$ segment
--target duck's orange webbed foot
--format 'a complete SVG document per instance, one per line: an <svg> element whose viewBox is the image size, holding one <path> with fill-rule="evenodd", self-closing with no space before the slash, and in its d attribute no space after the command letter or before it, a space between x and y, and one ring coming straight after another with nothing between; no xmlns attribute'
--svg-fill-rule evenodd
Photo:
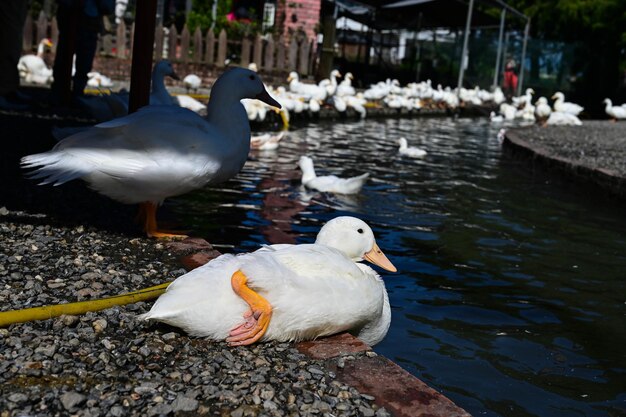
<svg viewBox="0 0 626 417"><path fill-rule="evenodd" d="M188 237L187 235L181 232L161 230L157 227L156 215L157 205L151 202L140 203L137 217L138 221L143 223L144 230L148 237L159 239L184 239Z"/></svg>
<svg viewBox="0 0 626 417"><path fill-rule="evenodd" d="M231 278L231 283L233 290L251 307L244 315L245 321L230 331L229 336L226 340L231 346L248 345L258 341L265 333L269 325L272 313L272 308L269 302L264 298L247 286L247 276L238 269Z"/></svg>

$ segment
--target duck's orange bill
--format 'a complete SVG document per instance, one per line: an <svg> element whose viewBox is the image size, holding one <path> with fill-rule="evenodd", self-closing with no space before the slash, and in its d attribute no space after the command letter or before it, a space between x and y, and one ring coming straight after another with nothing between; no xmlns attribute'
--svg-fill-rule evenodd
<svg viewBox="0 0 626 417"><path fill-rule="evenodd" d="M368 261L388 271L393 272L397 272L396 268L388 259L377 245L375 242L372 249L363 256Z"/></svg>

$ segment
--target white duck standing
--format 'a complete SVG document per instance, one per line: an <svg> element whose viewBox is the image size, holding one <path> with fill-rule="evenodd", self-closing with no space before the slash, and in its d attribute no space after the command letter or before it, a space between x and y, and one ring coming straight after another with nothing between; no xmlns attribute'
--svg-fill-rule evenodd
<svg viewBox="0 0 626 417"><path fill-rule="evenodd" d="M298 72L292 71L288 76L287 80L289 84L289 89L292 93L296 93L301 95L308 99L315 99L320 101L324 101L327 96L327 92L326 88L313 84L308 84L300 82Z"/></svg>
<svg viewBox="0 0 626 417"><path fill-rule="evenodd" d="M326 89L327 95L328 97L332 97L336 93L338 86L337 77L341 77L341 73L336 69L331 71L329 79L324 79L319 82L318 86Z"/></svg>
<svg viewBox="0 0 626 417"><path fill-rule="evenodd" d="M548 102L547 98L542 96L537 100L535 108L535 113L536 117L540 119L544 119L548 117L552 111L552 110L549 105Z"/></svg>
<svg viewBox="0 0 626 417"><path fill-rule="evenodd" d="M619 120L626 119L626 107L620 106L613 106L611 99L607 98L603 102L605 105L605 113L609 116L615 121Z"/></svg>
<svg viewBox="0 0 626 417"><path fill-rule="evenodd" d="M555 99L554 106L554 112L568 113L577 116L585 109L583 107L577 104L569 102L564 102L564 94L561 92L556 92L552 97L552 99Z"/></svg>
<svg viewBox="0 0 626 417"><path fill-rule="evenodd" d="M170 106L147 106L135 113L100 124L62 140L50 151L21 158L23 168L37 168L30 176L43 179L42 184L59 185L75 179L83 179L95 190L122 203L133 204L140 203L140 214L147 236L158 237L176 237L158 230L156 220L156 208L168 197L182 194L206 185L226 181L238 173L245 163L250 147L250 128L245 111L239 100L246 98L256 98L280 109L280 104L270 97L257 74L244 68L234 68L224 73L214 84L205 119L186 109Z"/></svg>
<svg viewBox="0 0 626 417"><path fill-rule="evenodd" d="M354 96L356 93L355 89L351 84L354 77L351 72L347 72L344 77L344 78L338 86L336 91L336 95L341 96Z"/></svg>
<svg viewBox="0 0 626 417"><path fill-rule="evenodd" d="M45 85L51 83L53 79L53 71L46 64L43 58L46 47L52 47L52 40L45 38L39 42L36 55L30 54L20 57L18 64L18 71L21 77L27 82L41 85Z"/></svg>
<svg viewBox="0 0 626 417"><path fill-rule="evenodd" d="M369 172L358 176L344 179L333 175L325 176L316 176L313 162L311 158L306 156L301 156L299 160L299 166L303 172L302 179L302 184L309 188L324 192L329 192L343 194L355 194L359 192L369 176Z"/></svg>
<svg viewBox="0 0 626 417"><path fill-rule="evenodd" d="M386 334L390 325L391 313L384 282L372 268L359 262L365 260L394 273L396 269L379 248L370 227L360 219L345 216L333 219L322 227L314 244L289 245L283 244L268 246L251 253L237 255L223 255L175 280L141 319L159 321L181 328L191 335L227 341L232 345L247 345L259 341L295 341L308 340L345 331L349 331L371 346L380 342Z"/></svg>
<svg viewBox="0 0 626 417"><path fill-rule="evenodd" d="M400 145L399 149L399 153L402 155L414 158L421 158L428 154L426 151L419 148L413 147L409 147L406 138L402 137L398 140L399 145Z"/></svg>
<svg viewBox="0 0 626 417"><path fill-rule="evenodd" d="M196 92L200 88L201 84L202 81L200 77L194 74L190 74L186 76L185 76L183 80L183 83L187 90L188 93L190 89Z"/></svg>

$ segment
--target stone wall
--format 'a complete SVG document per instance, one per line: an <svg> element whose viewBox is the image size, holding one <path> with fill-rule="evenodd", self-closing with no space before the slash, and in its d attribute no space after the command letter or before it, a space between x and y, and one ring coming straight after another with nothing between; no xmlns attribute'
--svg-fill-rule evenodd
<svg viewBox="0 0 626 417"><path fill-rule="evenodd" d="M300 31L304 32L309 42L316 38L320 18L321 0L286 0L278 2L276 18L277 24L283 24L283 35L288 43L295 32Z"/></svg>

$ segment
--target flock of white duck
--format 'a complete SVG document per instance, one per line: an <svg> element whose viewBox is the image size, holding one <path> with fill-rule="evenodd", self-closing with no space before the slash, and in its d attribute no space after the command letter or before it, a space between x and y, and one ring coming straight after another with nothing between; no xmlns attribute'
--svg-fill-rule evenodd
<svg viewBox="0 0 626 417"><path fill-rule="evenodd" d="M59 185L80 178L98 192L125 204L140 204L140 218L147 236L159 238L182 237L157 229L156 209L166 198L230 179L242 169L253 142L258 148L275 149L284 135L251 138L249 121L252 106L268 109L285 107L290 111L314 111L323 105L332 104L339 112L351 106L365 117L367 100L378 100L390 107L417 108L427 99L450 106L459 106L459 99L476 104L488 100L504 104L501 90L491 93L478 89L461 91L459 96L451 89L432 88L429 82L414 83L402 88L395 80L378 83L362 93L356 93L349 73L340 84L337 71L319 84L301 83L295 73L290 74L288 87L268 88L255 71L238 67L227 71L214 83L204 117L185 108L180 96L173 98L165 88L164 76L175 76L169 61L161 61L154 67L150 105L132 114L122 116L116 112L128 111L127 96L118 93L85 99L98 111L108 108L110 120L66 136L50 151L22 157L22 167L32 170L29 175L45 184ZM365 260L389 271L397 270L377 246L371 228L361 220L351 217L338 217L328 222L320 231L314 244L266 246L252 253L237 255L224 255L176 279L143 318L178 326L192 335L227 341L232 345L246 345L261 340L295 341L315 338L348 330L373 346L387 334L391 316L388 298L383 281L375 271L361 262ZM299 161L304 186L321 191L347 194L359 192L370 174L355 177L317 176L311 158L303 155ZM566 101L558 92L553 112L541 98L531 112L572 114L583 109ZM399 138L399 155L421 159L427 152L409 146L405 138ZM515 113L530 114L532 89L517 99ZM187 76L184 82L187 89L196 91L202 85L199 77ZM618 119L620 111L607 100L607 106Z"/></svg>
<svg viewBox="0 0 626 417"><path fill-rule="evenodd" d="M548 125L572 125L576 126L583 125L578 116L585 108L575 103L565 101L565 95L561 92L557 92L551 97L554 101L553 106L550 106L546 97L540 97L533 106L532 102L534 91L532 88L527 88L524 95L512 98L512 104L506 103L500 104L499 113L491 112L490 118L493 123L500 123L506 120L510 121L512 120L519 119L530 122L538 122ZM626 119L626 103L619 106L613 106L611 100L607 98L603 102L605 105L605 112L613 121Z"/></svg>

